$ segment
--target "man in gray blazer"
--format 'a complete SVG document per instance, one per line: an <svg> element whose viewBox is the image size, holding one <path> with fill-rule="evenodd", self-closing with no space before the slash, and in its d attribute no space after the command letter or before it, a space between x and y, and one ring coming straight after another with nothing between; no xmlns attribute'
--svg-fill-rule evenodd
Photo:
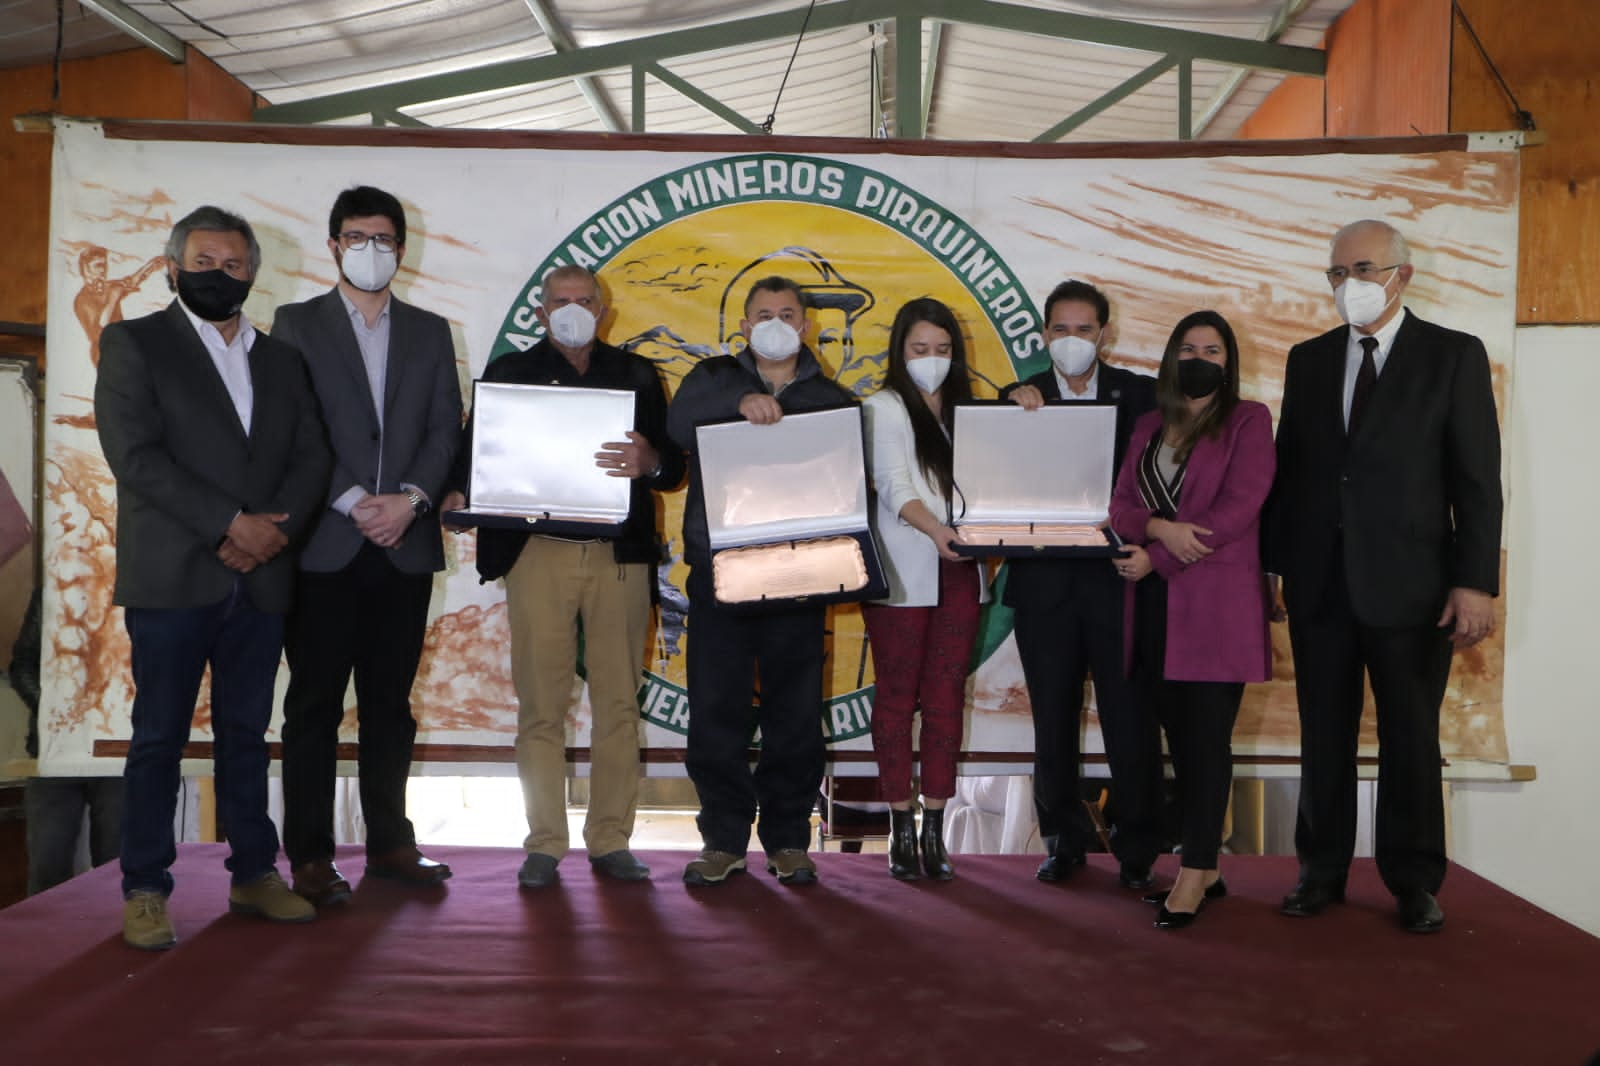
<svg viewBox="0 0 1600 1066"><path fill-rule="evenodd" d="M309 524L327 481L329 459L303 364L291 348L256 332L240 312L260 263L260 248L246 220L214 207L201 207L176 224L167 245L167 275L179 298L160 312L106 326L93 404L101 445L117 487L115 602L125 608L135 692L125 786L121 855L124 940L136 948L165 949L177 940L166 910L176 852L173 827L180 768L204 671L209 665L217 808L230 842L230 909L287 922L310 920L316 911L291 891L275 870L278 836L267 811L268 725L294 575L290 544Z"/></svg>
<svg viewBox="0 0 1600 1066"><path fill-rule="evenodd" d="M353 673L358 707L358 767L361 804L367 827L366 873L414 885L434 885L451 876L449 867L420 855L406 810L406 790L416 729L409 698L424 643L434 573L444 568L440 527L433 510L460 436L462 406L453 344L447 320L394 298L389 285L405 255L406 221L401 202L383 190L361 185L340 192L330 214L328 247L341 272L337 286L325 295L278 309L272 335L302 350L334 454L334 471L300 564L296 604L287 626L286 647L291 677L285 701L283 772L285 798L284 841L296 891L318 906L347 901L351 887L334 864L333 823L338 734Z"/></svg>

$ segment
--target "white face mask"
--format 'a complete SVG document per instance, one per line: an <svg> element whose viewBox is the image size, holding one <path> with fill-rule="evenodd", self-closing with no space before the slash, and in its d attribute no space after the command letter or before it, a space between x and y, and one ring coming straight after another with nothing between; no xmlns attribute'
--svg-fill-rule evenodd
<svg viewBox="0 0 1600 1066"><path fill-rule="evenodd" d="M781 361L794 356L799 352L801 345L800 335L794 328L776 317L758 322L751 330L749 339L751 347L757 356L772 361Z"/></svg>
<svg viewBox="0 0 1600 1066"><path fill-rule="evenodd" d="M1345 322L1356 327L1364 327L1380 318L1399 294L1389 295L1386 282L1381 284L1349 276L1334 292L1334 300L1338 313ZM1397 275L1397 267L1391 277Z"/></svg>
<svg viewBox="0 0 1600 1066"><path fill-rule="evenodd" d="M554 341L565 348L580 348L589 343L595 336L597 320L590 311L578 304L568 303L548 313L549 330Z"/></svg>
<svg viewBox="0 0 1600 1066"><path fill-rule="evenodd" d="M341 269L345 278L358 289L369 292L382 291L390 282L397 270L398 258L395 249L385 251L379 248L376 241L370 241L360 250L343 250L341 257Z"/></svg>
<svg viewBox="0 0 1600 1066"><path fill-rule="evenodd" d="M1098 349L1095 343L1079 336L1067 336L1054 339L1049 346L1049 353L1054 366L1063 376L1072 377L1084 374L1094 364Z"/></svg>
<svg viewBox="0 0 1600 1066"><path fill-rule="evenodd" d="M930 395L938 390L947 377L952 361L949 357L931 355L907 361L906 368L908 375L920 391Z"/></svg>

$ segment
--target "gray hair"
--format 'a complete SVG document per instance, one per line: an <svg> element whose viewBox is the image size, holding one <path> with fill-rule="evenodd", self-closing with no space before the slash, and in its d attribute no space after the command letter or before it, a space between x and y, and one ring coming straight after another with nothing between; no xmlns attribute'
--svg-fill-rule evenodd
<svg viewBox="0 0 1600 1066"><path fill-rule="evenodd" d="M175 224L165 248L165 255L174 262L181 264L189 235L196 231L219 232L233 232L241 234L247 242L251 277L256 277L261 261L261 250L252 228L243 217L214 206L206 205L193 210Z"/></svg>
<svg viewBox="0 0 1600 1066"><path fill-rule="evenodd" d="M1393 226L1381 220L1371 219L1363 219L1343 226L1334 235L1330 243L1330 248L1336 245L1347 236L1362 230L1373 228L1381 230L1388 239L1388 257L1391 262L1397 264L1411 264L1411 252L1408 244L1402 234Z"/></svg>

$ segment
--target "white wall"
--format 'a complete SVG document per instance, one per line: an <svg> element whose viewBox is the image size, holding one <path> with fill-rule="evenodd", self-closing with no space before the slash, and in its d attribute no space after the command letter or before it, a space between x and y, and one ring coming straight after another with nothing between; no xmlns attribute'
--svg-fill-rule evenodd
<svg viewBox="0 0 1600 1066"><path fill-rule="evenodd" d="M1600 327L1529 327L1518 330L1513 392L1505 442L1508 455L1508 550L1505 715L1511 761L1536 766L1537 780L1529 783L1457 785L1452 806L1453 858L1471 870L1600 936L1600 639L1600 415Z"/></svg>

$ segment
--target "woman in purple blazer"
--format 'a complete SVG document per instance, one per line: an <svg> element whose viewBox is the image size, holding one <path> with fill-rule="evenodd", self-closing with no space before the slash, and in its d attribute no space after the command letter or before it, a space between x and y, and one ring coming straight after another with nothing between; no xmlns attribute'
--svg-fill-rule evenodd
<svg viewBox="0 0 1600 1066"><path fill-rule="evenodd" d="M1200 310L1181 319L1169 338L1157 379L1158 409L1137 421L1112 495L1111 525L1128 546L1116 566L1129 583L1125 644L1129 669L1164 728L1173 760L1183 819L1181 869L1171 890L1144 897L1161 905L1155 924L1160 929L1181 929L1192 923L1203 903L1227 894L1217 868L1221 834L1232 775L1231 733L1246 683L1268 680L1271 662L1267 613L1259 551L1259 517L1274 477L1275 459L1270 413L1264 405L1238 398L1239 356L1234 333L1222 315Z"/></svg>

